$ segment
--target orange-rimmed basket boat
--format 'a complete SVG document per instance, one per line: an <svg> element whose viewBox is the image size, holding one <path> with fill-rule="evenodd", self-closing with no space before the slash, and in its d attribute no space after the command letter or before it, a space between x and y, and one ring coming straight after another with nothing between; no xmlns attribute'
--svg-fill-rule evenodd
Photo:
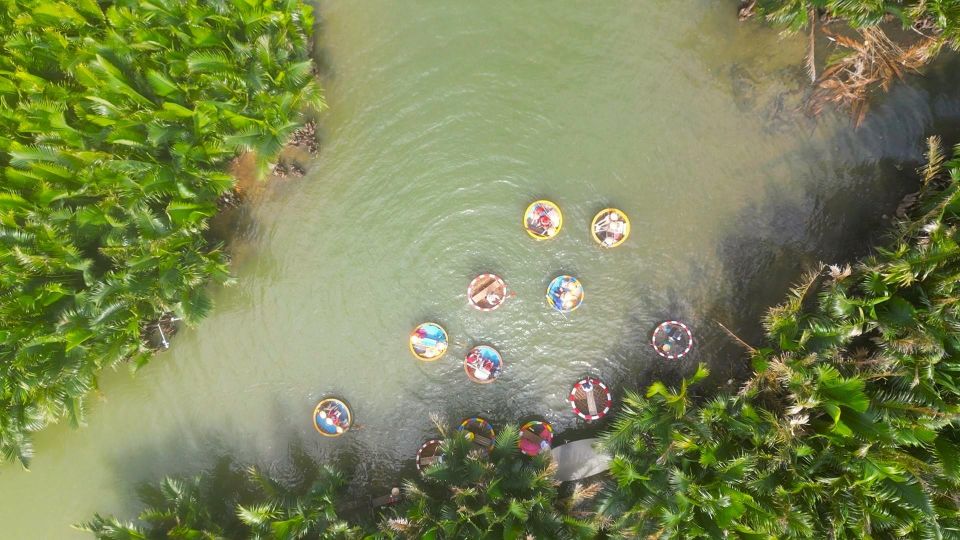
<svg viewBox="0 0 960 540"><path fill-rule="evenodd" d="M498 308L503 304L507 297L507 289L504 280L495 274L486 273L478 276L472 280L468 286L467 295L469 304L475 308L482 311L492 311Z"/></svg>

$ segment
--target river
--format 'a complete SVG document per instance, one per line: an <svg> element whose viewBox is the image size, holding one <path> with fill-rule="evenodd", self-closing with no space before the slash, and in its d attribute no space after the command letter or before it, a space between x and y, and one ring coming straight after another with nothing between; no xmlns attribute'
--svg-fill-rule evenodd
<svg viewBox="0 0 960 540"><path fill-rule="evenodd" d="M581 428L564 399L573 380L587 372L598 373L620 392L659 377L674 378L705 361L715 373L711 385L732 389L746 368L743 357L716 324L722 322L749 341L759 339L757 319L809 263L840 261L862 252L910 187L901 177L921 157L923 135L960 115L957 72L938 65L926 79L912 78L881 99L864 127L855 132L844 117L828 116L814 123L798 112L805 38L782 38L757 23L737 23L734 3L704 0L592 3L328 2L319 11L321 38L318 51L331 108L321 120L321 151L304 178L265 183L242 211L230 246L237 285L213 291L217 309L197 328L181 330L170 349L133 377L125 370L105 374L83 430L58 425L38 435L31 472L9 464L0 468L0 525L4 538L83 538L68 527L100 510L133 518L136 485L169 474L194 474L222 455L261 464L280 477L294 478L296 455L346 463L356 492L391 484L412 469L412 456L422 440L435 434L431 414L450 422L481 412L498 424L537 415L563 430ZM655 356L646 341L657 321L675 317L688 321L698 338L693 354L674 363ZM312 428L309 414L318 399L330 393L349 399L360 427L337 440L322 438ZM566 222L558 239L535 243L518 226L525 205L544 196L561 204ZM451 352L438 363L417 363L407 349L407 332L426 319L442 323L451 335ZM490 271L500 274L517 296L491 314L470 309L463 293L472 276ZM589 219L607 205L625 210L634 230L624 246L602 252L588 236ZM503 354L507 369L493 385L468 382L460 363L468 346L494 344ZM565 317L547 308L545 285L560 272L577 275L587 291L583 307Z"/></svg>

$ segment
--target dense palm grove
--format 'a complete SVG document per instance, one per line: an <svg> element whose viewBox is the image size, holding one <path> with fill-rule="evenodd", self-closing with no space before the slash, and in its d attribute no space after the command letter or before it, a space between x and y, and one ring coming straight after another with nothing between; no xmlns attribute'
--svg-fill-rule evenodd
<svg viewBox="0 0 960 540"><path fill-rule="evenodd" d="M304 485L293 488L277 482L256 469L235 470L226 462L213 471L186 481L168 478L155 487L145 490L141 497L146 506L140 515L141 525L121 522L114 518L96 516L88 523L78 525L79 529L90 531L105 539L160 539L173 538L194 539L239 538L320 538L325 539L358 538L360 531L337 518L333 501L345 482L339 473L327 468L312 471L305 477Z"/></svg>
<svg viewBox="0 0 960 540"><path fill-rule="evenodd" d="M93 532L97 538L113 540L123 539L198 538L352 539L375 536L386 539L500 538L588 538L596 536L598 528L593 519L578 519L566 510L571 499L561 502L551 460L546 454L531 459L519 451L517 426L508 426L499 434L489 455L461 435L450 436L444 442L444 459L426 469L422 478L405 483L403 506L385 512L379 523L370 519L368 503L358 515L367 527L351 526L337 516L335 496L343 483L342 477L328 468L321 469L315 482L306 489L291 490L253 469L248 473L222 468L189 480L166 479L142 497L146 507L140 514L141 525L121 522L115 518L98 516L77 528Z"/></svg>
<svg viewBox="0 0 960 540"><path fill-rule="evenodd" d="M422 538L429 539L452 538L561 538L594 537L598 528L590 519L579 519L564 510L569 501L561 504L557 483L553 478L554 466L546 453L531 458L521 453L518 446L519 434L516 426L508 425L498 435L489 456L484 452L475 450L471 442L461 436L446 438L443 461L426 469L423 480L405 484L406 502L397 514L387 518L382 527L382 535L391 538Z"/></svg>
<svg viewBox="0 0 960 540"><path fill-rule="evenodd" d="M311 9L297 0L125 0L97 2L93 0L5 0L0 3L0 452L27 465L31 453L30 434L65 417L75 424L82 422L85 401L101 369L122 363L143 364L151 354L148 329L175 320L196 321L211 308L204 289L210 280L225 282L229 277L224 254L203 235L209 218L217 212L217 199L231 190L235 181L226 168L239 152L254 151L262 164L274 157L290 135L304 123L303 113L324 107L310 57Z"/></svg>

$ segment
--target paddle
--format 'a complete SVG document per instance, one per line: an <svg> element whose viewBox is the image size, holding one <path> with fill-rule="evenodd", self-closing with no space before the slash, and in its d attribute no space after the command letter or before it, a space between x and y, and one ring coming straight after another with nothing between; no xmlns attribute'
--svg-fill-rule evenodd
<svg viewBox="0 0 960 540"><path fill-rule="evenodd" d="M550 302L551 305L555 307L557 305L556 304L549 294L545 294L546 299ZM563 316L565 320L569 320L566 316L566 315L562 310L558 309L556 310Z"/></svg>

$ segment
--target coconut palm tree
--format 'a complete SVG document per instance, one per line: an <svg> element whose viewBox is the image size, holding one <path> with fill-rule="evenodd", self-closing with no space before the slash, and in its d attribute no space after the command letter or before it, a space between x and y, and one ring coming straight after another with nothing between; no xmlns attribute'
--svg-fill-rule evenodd
<svg viewBox="0 0 960 540"><path fill-rule="evenodd" d="M359 538L360 530L337 518L334 498L345 484L342 475L328 467L322 467L318 478L306 493L294 493L278 482L252 469L250 475L255 488L255 502L238 505L237 514L240 520L249 531L249 539L301 539L305 538L331 540Z"/></svg>
<svg viewBox="0 0 960 540"><path fill-rule="evenodd" d="M322 468L315 483L306 492L297 492L263 474L256 468L239 471L221 467L211 474L203 474L186 480L166 478L159 485L144 490L141 497L146 506L139 515L139 524L121 521L116 518L97 515L90 521L76 526L81 530L90 532L101 540L179 538L292 540L305 538L331 540L348 540L360 537L360 530L337 518L333 500L344 484L342 475L328 468Z"/></svg>
<svg viewBox="0 0 960 540"><path fill-rule="evenodd" d="M476 449L470 441L459 433L445 439L443 446L443 460L426 469L423 481L408 481L404 487L406 502L384 524L382 531L389 538L453 539L459 538L595 538L599 529L590 519L574 517L563 512L558 493L558 483L552 478L555 467L548 453L528 458L518 448L519 433L517 427L509 424L498 435L490 453Z"/></svg>
<svg viewBox="0 0 960 540"><path fill-rule="evenodd" d="M83 1L10 0L0 16L0 454L27 464L32 453L30 434L61 418L82 425L85 398L101 369L126 361L137 367L146 362L155 348L146 338L159 321L177 319L190 324L202 318L212 307L205 290L209 281L228 283L227 256L204 237L208 219L217 212L217 200L234 185L226 167L238 152L253 151L262 165L273 159L289 135L324 105L308 53L313 21L310 7L298 0L159 0L147 3L125 0L102 5Z"/></svg>

